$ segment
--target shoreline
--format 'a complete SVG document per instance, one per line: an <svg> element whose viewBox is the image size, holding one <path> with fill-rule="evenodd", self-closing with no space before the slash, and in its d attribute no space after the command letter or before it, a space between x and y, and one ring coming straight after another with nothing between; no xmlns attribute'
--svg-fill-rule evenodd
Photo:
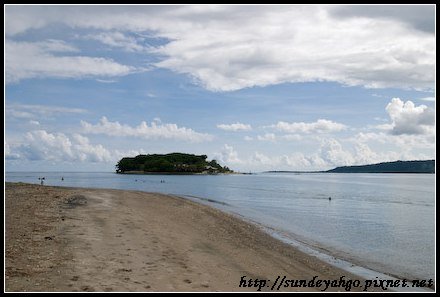
<svg viewBox="0 0 440 297"><path fill-rule="evenodd" d="M331 251L322 247L317 244L310 244L309 242L300 240L291 234L266 226L259 222L246 217L238 213L228 211L218 206L228 205L221 202L210 199L188 195L179 196L177 195L171 195L193 201L197 198L197 202L220 210L232 215L238 219L254 225L262 231L274 238L293 247L306 254L314 257L330 265L353 275L361 279L380 279L394 281L414 279L416 278L407 278L396 275L383 272L374 269L360 263L354 259L345 259L336 255ZM435 288L435 280L432 288L409 288L401 286L390 291L401 292L433 292L433 288ZM220 205L213 205L218 203Z"/></svg>
<svg viewBox="0 0 440 297"><path fill-rule="evenodd" d="M239 287L241 277L264 279L273 279L279 275L294 279L338 279L343 275L347 279L365 281L355 275L323 261L271 236L247 221L209 206L176 196L123 190L59 187L7 182L5 190L6 270L6 291L64 291L68 292L95 291L155 291L159 292L202 291L206 292L215 291L257 291L257 287ZM322 291L318 288L280 288L285 291ZM346 291L343 287L327 289L327 291ZM270 287L263 287L263 291L270 291ZM364 288L353 288L354 292Z"/></svg>

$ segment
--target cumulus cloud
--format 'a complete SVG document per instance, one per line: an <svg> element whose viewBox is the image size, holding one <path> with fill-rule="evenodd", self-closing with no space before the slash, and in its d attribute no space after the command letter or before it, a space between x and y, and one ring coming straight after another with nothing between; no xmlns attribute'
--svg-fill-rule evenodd
<svg viewBox="0 0 440 297"><path fill-rule="evenodd" d="M276 135L273 133L266 133L263 135L257 135L257 139L261 141L275 141L276 139Z"/></svg>
<svg viewBox="0 0 440 297"><path fill-rule="evenodd" d="M418 153L414 154L410 148L384 151L375 151L365 143L355 143L354 147L348 148L341 144L341 142L335 139L330 138L328 139L322 139L321 143L316 151L310 151L309 153L297 152L289 154L274 155L270 155L259 152L255 152L250 158L242 160L241 165L250 168L269 170L326 170L340 166L362 165L400 160L428 159L429 158Z"/></svg>
<svg viewBox="0 0 440 297"><path fill-rule="evenodd" d="M124 136L137 137L147 139L170 139L194 142L198 142L209 141L213 139L213 136L209 134L201 133L195 131L189 128L183 127L179 127L175 124L163 124L154 120L150 125L146 121L141 122L137 127L132 127L126 124L121 124L118 122L111 122L106 117L102 117L100 121L95 125L89 123L84 121L81 121L82 128L84 133L93 134L103 134L111 136Z"/></svg>
<svg viewBox="0 0 440 297"><path fill-rule="evenodd" d="M17 145L14 149L15 150L14 155L19 157L15 159L22 158L33 161L41 160L52 161L61 161L74 162L78 161L83 162L107 162L113 160L111 153L100 144L96 145L91 144L88 138L78 134L75 134L70 137L62 133L50 133L44 130L37 130L26 133L26 135L24 144Z"/></svg>
<svg viewBox="0 0 440 297"><path fill-rule="evenodd" d="M232 124L219 124L218 123L217 128L228 131L235 131L233 132L242 131L248 131L252 130L252 129L251 125L247 124L243 124L239 122Z"/></svg>
<svg viewBox="0 0 440 297"><path fill-rule="evenodd" d="M431 134L408 134L394 135L389 133L389 131L384 132L361 132L350 138L351 141L357 143L377 143L389 146L397 146L401 150L405 148L408 149L426 149L433 150L435 147L435 133Z"/></svg>
<svg viewBox="0 0 440 297"><path fill-rule="evenodd" d="M269 156L263 153L259 152L255 152L248 161L249 166L255 166L265 168L264 170L320 170L329 166L316 154L312 154L308 156L302 153L297 152L297 153L278 155L271 155Z"/></svg>
<svg viewBox="0 0 440 297"><path fill-rule="evenodd" d="M348 127L342 124L330 120L320 119L315 122L308 123L302 122L295 122L291 123L280 121L276 124L268 127L274 128L279 131L291 133L325 133L338 132L347 128Z"/></svg>
<svg viewBox="0 0 440 297"><path fill-rule="evenodd" d="M9 144L5 141L4 150L5 159L8 160L15 160L20 158L20 155L18 153L14 152L11 151L11 148Z"/></svg>
<svg viewBox="0 0 440 297"><path fill-rule="evenodd" d="M242 160L238 157L238 153L235 151L233 147L227 144L225 144L222 148L220 152L214 154L214 158L222 164L241 164Z"/></svg>
<svg viewBox="0 0 440 297"><path fill-rule="evenodd" d="M5 43L5 70L7 83L16 83L23 79L55 77L56 78L75 78L98 77L106 77L123 76L131 73L137 70L133 67L120 64L110 59L95 57L66 55L60 56L59 54L66 51L71 52L72 48L63 43L45 42L18 42L7 39Z"/></svg>
<svg viewBox="0 0 440 297"><path fill-rule="evenodd" d="M392 135L413 134L426 134L434 132L435 118L435 111L432 109L424 105L417 106L411 101L404 102L398 98L393 98L390 103L386 106L386 110L389 115L392 122L391 124L392 128L390 131Z"/></svg>
<svg viewBox="0 0 440 297"><path fill-rule="evenodd" d="M355 159L350 152L343 149L341 144L337 140L333 139L327 139L322 142L319 154L324 161L328 164L339 166L351 165L355 163Z"/></svg>
<svg viewBox="0 0 440 297"><path fill-rule="evenodd" d="M343 7L308 5L239 6L219 5L215 6L147 6L86 6L64 7L56 6L6 7L6 35L11 37L27 31L59 23L75 28L106 30L99 38L102 42L136 50L139 46L132 40L127 40L127 36L115 36L120 32L150 32L151 36L165 41L151 50L160 60L154 65L189 75L202 86L212 91L231 91L254 86L264 86L289 82L331 81L349 85L359 85L372 88L394 87L401 88L433 89L435 78L435 35L431 34L434 27L434 6L391 6ZM103 71L108 75L120 75L131 71L118 64L113 67L115 71ZM99 68L107 68L112 61L90 60ZM33 69L24 69L30 73L42 73ZM58 69L51 72L67 75ZM8 80L21 78L16 74Z"/></svg>

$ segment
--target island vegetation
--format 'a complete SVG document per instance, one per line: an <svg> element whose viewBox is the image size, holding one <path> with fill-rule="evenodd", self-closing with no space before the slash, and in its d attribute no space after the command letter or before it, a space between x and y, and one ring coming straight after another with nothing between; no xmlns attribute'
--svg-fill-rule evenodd
<svg viewBox="0 0 440 297"><path fill-rule="evenodd" d="M208 161L206 155L199 155L180 153L172 153L168 154L157 154L139 155L135 157L124 157L116 164L116 173L142 173L149 174L147 173L182 174L207 174L234 173L228 167L219 165L216 160Z"/></svg>

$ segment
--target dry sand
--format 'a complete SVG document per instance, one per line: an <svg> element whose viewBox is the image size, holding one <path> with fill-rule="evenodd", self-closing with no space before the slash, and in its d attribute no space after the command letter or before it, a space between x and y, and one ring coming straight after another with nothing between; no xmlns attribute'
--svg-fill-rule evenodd
<svg viewBox="0 0 440 297"><path fill-rule="evenodd" d="M174 292L193 291L258 291L255 287L239 288L241 277L272 280L264 290L269 290L278 275L293 279L311 280L315 275L322 279L338 279L344 275L348 279L358 279L348 273L327 264L271 237L255 226L218 210L177 197L133 191L52 187L19 183L6 183L5 194L6 268L5 275L6 291L119 291L170 291ZM280 288L285 291L320 291L316 288ZM330 291L345 291L341 288Z"/></svg>

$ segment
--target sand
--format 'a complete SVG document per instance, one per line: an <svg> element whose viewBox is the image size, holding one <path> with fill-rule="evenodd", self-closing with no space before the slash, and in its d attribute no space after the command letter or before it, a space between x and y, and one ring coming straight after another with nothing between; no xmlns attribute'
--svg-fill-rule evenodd
<svg viewBox="0 0 440 297"><path fill-rule="evenodd" d="M257 291L258 287L239 287L241 278L270 280L262 290L269 292L278 275L287 279L323 279L334 280L344 276L346 280L358 278L319 260L273 238L253 225L216 209L177 197L134 191L53 187L18 183L6 183L5 192L5 261L5 283L7 292L41 291L50 292L54 291L73 292L91 291L136 292L208 292ZM288 288L281 287L280 291L319 291L324 288ZM344 288L332 288L327 291L345 291Z"/></svg>

